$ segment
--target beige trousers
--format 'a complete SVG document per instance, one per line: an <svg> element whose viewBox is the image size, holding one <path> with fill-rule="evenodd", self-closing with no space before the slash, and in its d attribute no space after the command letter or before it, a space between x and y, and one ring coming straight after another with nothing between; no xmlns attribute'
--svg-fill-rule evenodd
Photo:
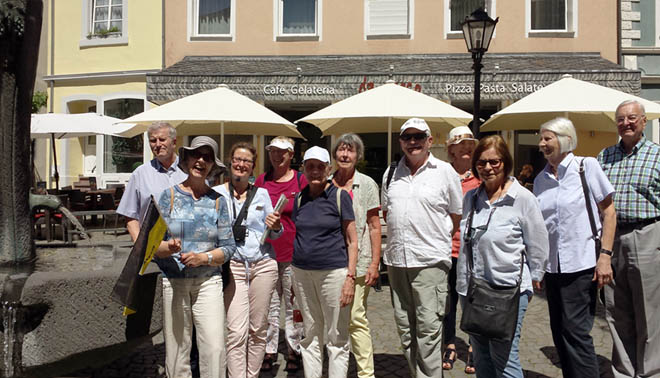
<svg viewBox="0 0 660 378"><path fill-rule="evenodd" d="M302 312L305 331L305 336L301 342L301 350L305 375L306 378L318 378L322 377L323 354L322 349L325 344L328 354L328 378L345 378L347 374L350 348L348 328L350 319L350 306L341 307L339 302L343 284L346 279L347 269L343 268L330 270L306 270L293 268L295 286L298 304Z"/></svg>
<svg viewBox="0 0 660 378"><path fill-rule="evenodd" d="M349 329L352 351L356 360L358 377L361 378L374 378L374 364L372 340L369 327L369 322L367 318L367 300L370 289L370 286L366 286L365 281L366 276L356 277L354 298L351 310L351 316Z"/></svg>
<svg viewBox="0 0 660 378"><path fill-rule="evenodd" d="M267 317L271 298L278 276L278 267L276 261L272 259L265 259L257 262L245 264L244 262L231 261L230 265L233 279L225 292L224 300L227 313L227 364L229 377L236 378L255 378L259 376L265 352L268 323Z"/></svg>
<svg viewBox="0 0 660 378"><path fill-rule="evenodd" d="M216 378L225 377L224 322L224 313L222 283L221 275L211 277L193 278L163 279L163 300L164 322L163 330L166 350L166 374L168 378L188 378L192 376L190 365L191 336L194 323L197 333L197 343L199 354L200 378Z"/></svg>

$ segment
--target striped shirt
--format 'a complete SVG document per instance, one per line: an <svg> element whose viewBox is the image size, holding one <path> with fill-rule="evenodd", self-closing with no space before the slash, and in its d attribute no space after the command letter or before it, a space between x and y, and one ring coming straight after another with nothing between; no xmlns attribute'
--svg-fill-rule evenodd
<svg viewBox="0 0 660 378"><path fill-rule="evenodd" d="M617 216L617 223L626 224L637 223L649 219L660 217L660 145L653 143L642 137L640 141L634 146L630 154L626 154L622 142L604 149L598 156L598 160L607 176L615 189L614 200Z"/></svg>

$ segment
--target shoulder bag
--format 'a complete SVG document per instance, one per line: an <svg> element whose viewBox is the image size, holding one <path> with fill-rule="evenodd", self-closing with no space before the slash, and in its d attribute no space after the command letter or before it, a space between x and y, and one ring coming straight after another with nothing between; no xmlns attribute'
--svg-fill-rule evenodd
<svg viewBox="0 0 660 378"><path fill-rule="evenodd" d="M590 193L588 185L586 181L584 165L584 157L579 166L579 173L584 196L585 200L586 207L595 244L595 248L596 262L598 259L600 254L601 246L601 240L596 227L595 220L592 207Z"/></svg>
<svg viewBox="0 0 660 378"><path fill-rule="evenodd" d="M247 232L247 226L241 225L247 216L248 209L258 189L256 186L250 184L248 188L245 201L237 215L233 195L234 189L230 180L228 185L229 199L232 205L233 215L236 216L232 225L232 233L236 244L237 243L244 243ZM230 264L230 260L228 260L223 263L221 272L223 283L223 290L227 288L230 284L232 279Z"/></svg>
<svg viewBox="0 0 660 378"><path fill-rule="evenodd" d="M478 278L473 274L474 264L473 260L472 239L473 234L472 223L479 190L478 188L473 197L472 206L467 223L467 227L463 238L470 277L466 299L463 304L460 328L468 334L506 342L512 340L516 330L519 305L520 289L523 271L524 255L521 255L520 275L516 286L506 286L494 285L483 279Z"/></svg>

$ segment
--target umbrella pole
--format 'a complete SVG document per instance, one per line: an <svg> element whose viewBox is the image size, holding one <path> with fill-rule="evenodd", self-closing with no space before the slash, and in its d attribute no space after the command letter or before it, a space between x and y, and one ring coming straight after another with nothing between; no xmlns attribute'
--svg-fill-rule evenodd
<svg viewBox="0 0 660 378"><path fill-rule="evenodd" d="M388 116L388 135L387 133L388 140L388 144L387 163L388 167L391 163L392 157L392 118Z"/></svg>
<svg viewBox="0 0 660 378"><path fill-rule="evenodd" d="M220 159L223 160L224 160L224 121L221 121L221 126L220 131L221 129L220 140Z"/></svg>
<svg viewBox="0 0 660 378"><path fill-rule="evenodd" d="M59 191L59 175L57 165L57 159L55 145L55 138L54 133L51 133L52 150L53 154L54 168L55 172L54 173L54 177L56 185L56 190Z"/></svg>

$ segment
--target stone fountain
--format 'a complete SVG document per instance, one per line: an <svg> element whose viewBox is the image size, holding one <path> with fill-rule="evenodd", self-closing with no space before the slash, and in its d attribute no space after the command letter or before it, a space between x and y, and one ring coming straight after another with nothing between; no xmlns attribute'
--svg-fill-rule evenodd
<svg viewBox="0 0 660 378"><path fill-rule="evenodd" d="M125 260L125 256L117 256L116 248L87 247L45 251L36 250L32 238L32 208L42 206L57 208L62 205L52 197L29 196L31 183L30 166L30 123L31 101L36 71L43 4L41 0L3 0L0 4L0 134L0 226L0 318L0 377L49 377L66 373L87 366L104 363L147 340L162 328L162 316L158 272L153 272L142 277L142 306L135 315L122 316L122 307L110 300L110 294ZM57 255L59 261L66 260L67 264L48 264L53 254ZM92 256L93 264L80 256ZM102 258L106 259L100 266L97 261Z"/></svg>

